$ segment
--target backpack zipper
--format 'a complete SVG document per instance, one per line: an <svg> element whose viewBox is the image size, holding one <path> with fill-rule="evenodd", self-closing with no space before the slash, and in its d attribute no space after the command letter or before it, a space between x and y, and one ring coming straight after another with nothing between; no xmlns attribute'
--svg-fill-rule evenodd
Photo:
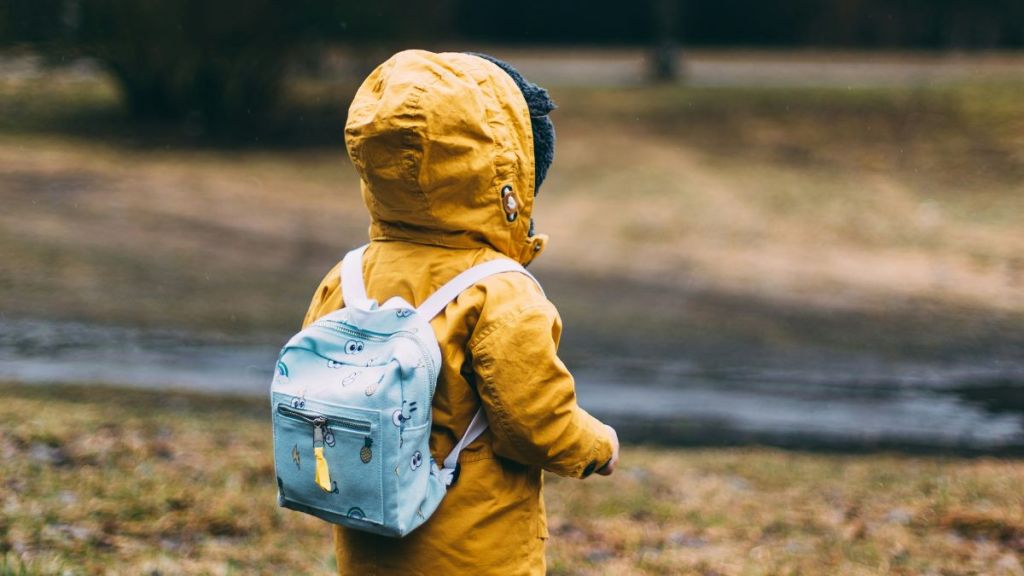
<svg viewBox="0 0 1024 576"><path fill-rule="evenodd" d="M287 417L304 421L314 427L314 440L319 432L321 440L323 436L323 428L334 427L358 432L369 435L371 431L371 423L345 417L331 416L326 416L317 412L295 408L285 403L279 403L277 409L279 413Z"/></svg>
<svg viewBox="0 0 1024 576"><path fill-rule="evenodd" d="M344 323L331 320L318 320L311 325L313 326L335 331L347 336L376 341L387 341L390 335L361 329L357 330Z"/></svg>
<svg viewBox="0 0 1024 576"><path fill-rule="evenodd" d="M401 331L390 334L386 334L364 330L356 330L341 322L330 320L318 320L311 325L337 332L346 336L382 342L395 338L405 338L412 341L419 349L424 363L428 370L430 386L430 397L433 398L437 376L436 369L429 353L418 339L414 337L410 331Z"/></svg>

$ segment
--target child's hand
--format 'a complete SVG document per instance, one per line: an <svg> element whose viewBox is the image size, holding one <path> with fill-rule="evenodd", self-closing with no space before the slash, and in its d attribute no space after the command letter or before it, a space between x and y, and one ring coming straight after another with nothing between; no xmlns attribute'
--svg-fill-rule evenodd
<svg viewBox="0 0 1024 576"><path fill-rule="evenodd" d="M597 474L604 476L610 476L615 470L619 457L619 442L615 429L606 425L611 438L613 449L612 457L603 467L596 471Z"/></svg>

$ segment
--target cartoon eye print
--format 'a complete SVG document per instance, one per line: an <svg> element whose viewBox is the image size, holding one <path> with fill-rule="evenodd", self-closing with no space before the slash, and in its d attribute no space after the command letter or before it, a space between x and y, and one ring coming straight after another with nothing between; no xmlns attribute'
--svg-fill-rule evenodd
<svg viewBox="0 0 1024 576"><path fill-rule="evenodd" d="M304 396L298 397L293 397L291 401L291 405L293 408L300 409L304 408L306 403Z"/></svg>
<svg viewBox="0 0 1024 576"><path fill-rule="evenodd" d="M335 446L335 437L333 433L329 428L325 428L324 435L324 442L326 446L331 447Z"/></svg>
<svg viewBox="0 0 1024 576"><path fill-rule="evenodd" d="M396 316L399 318L406 318L410 316L413 312L413 310L409 309L404 309L404 308L396 311Z"/></svg>
<svg viewBox="0 0 1024 576"><path fill-rule="evenodd" d="M348 510L347 515L350 518L360 520L365 519L365 514L361 508L357 507L353 507Z"/></svg>
<svg viewBox="0 0 1024 576"><path fill-rule="evenodd" d="M357 354L363 351L365 345L364 342L356 340L348 340L345 345L345 352L348 354Z"/></svg>
<svg viewBox="0 0 1024 576"><path fill-rule="evenodd" d="M404 422L412 419L412 413L417 410L416 402L408 403L408 415L406 415L406 401L403 400L403 407L394 411L392 416L393 424L398 427L402 426Z"/></svg>
<svg viewBox="0 0 1024 576"><path fill-rule="evenodd" d="M415 471L423 464L423 459L421 451L416 451L412 456L410 462L410 468Z"/></svg>
<svg viewBox="0 0 1024 576"><path fill-rule="evenodd" d="M328 368L335 369L341 368L345 366L343 363L335 360L328 360L327 363Z"/></svg>
<svg viewBox="0 0 1024 576"><path fill-rule="evenodd" d="M360 371L355 371L346 376L341 382L342 386L345 387L354 382L361 373Z"/></svg>

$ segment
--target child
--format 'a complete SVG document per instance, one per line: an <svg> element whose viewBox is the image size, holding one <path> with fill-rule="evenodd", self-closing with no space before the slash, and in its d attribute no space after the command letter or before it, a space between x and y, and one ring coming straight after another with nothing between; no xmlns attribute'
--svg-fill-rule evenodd
<svg viewBox="0 0 1024 576"><path fill-rule="evenodd" d="M529 277L514 272L488 277L463 293L431 322L442 348L443 367L433 400L432 455L439 462L449 453L482 403L490 425L486 432L460 454L460 474L432 518L405 538L397 539L333 527L340 574L544 574L544 543L548 535L542 491L542 470L576 478L613 473L619 453L616 433L577 406L573 379L556 354L562 326L558 313ZM448 280L476 264L505 256L526 265L543 250L547 237L534 233L531 216L535 195L553 158L554 132L546 114L555 107L543 89L529 83L507 64L484 55L402 51L377 68L361 85L350 108L345 134L349 154L361 177L362 196L372 219L363 272L368 296L382 302L396 295L417 306ZM319 285L305 319L306 324L345 305L337 267Z"/></svg>

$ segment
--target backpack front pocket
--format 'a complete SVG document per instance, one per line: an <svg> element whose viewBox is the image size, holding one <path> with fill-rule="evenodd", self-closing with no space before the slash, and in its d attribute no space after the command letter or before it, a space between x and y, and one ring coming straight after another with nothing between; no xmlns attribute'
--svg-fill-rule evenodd
<svg viewBox="0 0 1024 576"><path fill-rule="evenodd" d="M309 512L335 522L343 519L344 523L383 523L382 466L378 449L380 437L380 413L372 410L334 406L301 406L279 401L274 412L276 466L281 505Z"/></svg>

